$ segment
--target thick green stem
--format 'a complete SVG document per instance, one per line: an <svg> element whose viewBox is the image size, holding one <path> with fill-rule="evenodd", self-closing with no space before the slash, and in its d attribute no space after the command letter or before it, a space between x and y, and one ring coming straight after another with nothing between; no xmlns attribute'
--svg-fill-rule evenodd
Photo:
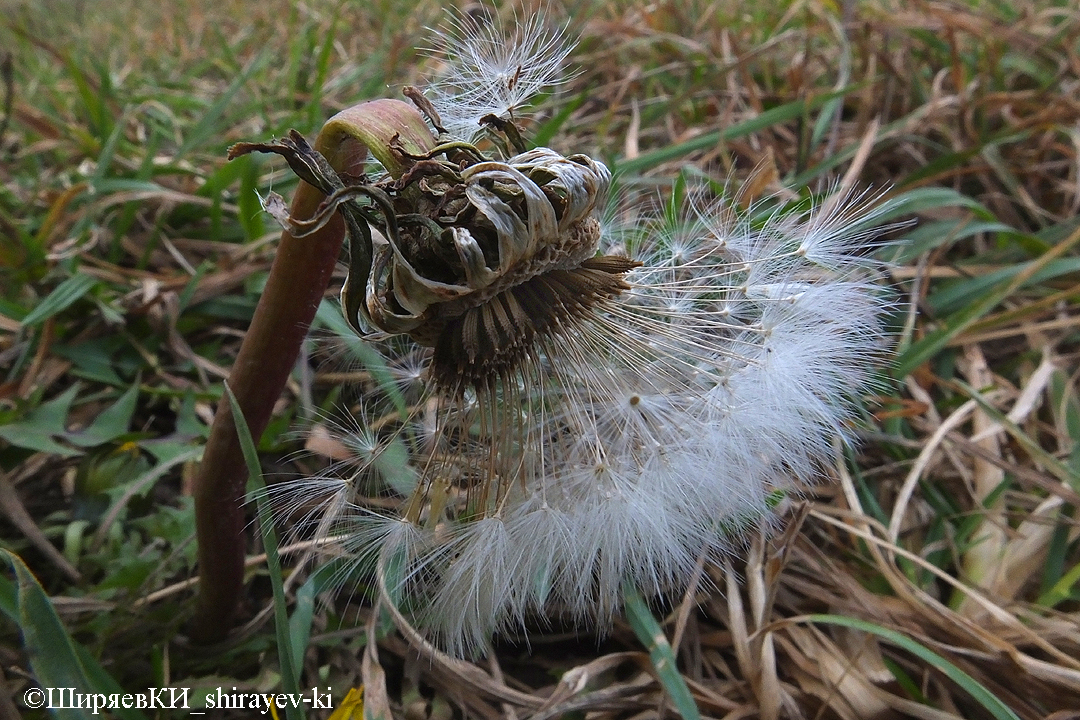
<svg viewBox="0 0 1080 720"><path fill-rule="evenodd" d="M228 381L255 439L261 437L299 354L300 349L336 265L345 235L345 226L339 214L315 233L299 239L284 231L272 268ZM199 593L190 636L195 643L208 644L224 640L233 624L243 587L245 514L243 507L247 472L227 397L220 400L194 488L200 574ZM349 108L325 123L315 146L339 173L356 174L361 169L368 149L397 177L406 167L389 148L395 140L411 153L422 154L435 144L424 122L412 106L393 100L379 100ZM324 194L302 181L292 201L291 215L300 221L312 217L322 200Z"/></svg>

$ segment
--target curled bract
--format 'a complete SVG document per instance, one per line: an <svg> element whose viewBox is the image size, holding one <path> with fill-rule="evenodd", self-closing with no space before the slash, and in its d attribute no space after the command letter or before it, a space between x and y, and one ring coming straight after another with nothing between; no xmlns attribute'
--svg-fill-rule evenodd
<svg viewBox="0 0 1080 720"><path fill-rule="evenodd" d="M449 163L418 164L394 185L395 207L408 205L373 243L372 261L364 293L363 320L376 329L391 334L408 334L420 344L437 348L433 371L437 380L457 390L490 382L511 371L524 352L522 343L570 321L583 301L612 294L619 288L619 277L634 265L626 262L589 263L599 246L600 228L594 212L606 197L611 174L602 163L584 155L563 156L547 148L536 148L506 160L476 162L459 171ZM585 281L585 292L561 298L563 283Z"/></svg>

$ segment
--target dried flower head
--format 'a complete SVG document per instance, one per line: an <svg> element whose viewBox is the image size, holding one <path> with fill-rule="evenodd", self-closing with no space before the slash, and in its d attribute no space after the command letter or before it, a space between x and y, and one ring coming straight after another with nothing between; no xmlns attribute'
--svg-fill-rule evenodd
<svg viewBox="0 0 1080 720"><path fill-rule="evenodd" d="M601 232L594 210L609 184L607 167L581 154L565 158L544 147L501 161L476 162L458 173L449 163L416 165L401 181L404 186L426 176L416 204L430 209L427 222L391 231L387 242L376 247L361 312L365 321L387 333L408 333L418 344L432 347L431 380L443 391L456 396L468 389L489 389L510 376L551 333L570 327L595 303L626 288L620 277L636 264L622 257L596 258Z"/></svg>
<svg viewBox="0 0 1080 720"><path fill-rule="evenodd" d="M556 614L602 628L630 587L652 595L684 586L699 556L724 553L741 528L766 519L775 494L814 477L835 436L845 436L852 396L865 388L883 351L881 316L885 306L867 250L883 211L864 195L833 198L823 206L768 213L759 204L740 214L726 198L692 200L615 232L603 230L599 218L612 179L605 165L591 158L539 148L492 160L464 139L442 138L425 153L408 152L394 139L389 144L401 172L372 184L339 177L297 136L266 149L286 155L295 169L330 196L316 219L302 223L280 216L295 235L309 231L339 210L345 217L351 246L350 275L342 294L345 316L355 328L383 346L388 379L365 386L364 408L344 463L323 478L273 488L278 506L358 566L374 567L390 597L444 648L460 655L484 648L493 632L525 627L529 618ZM551 74L524 67L525 59L552 42L529 22L521 32L525 49L497 49L494 35L466 34L474 60L518 58L502 69L534 87Z"/></svg>

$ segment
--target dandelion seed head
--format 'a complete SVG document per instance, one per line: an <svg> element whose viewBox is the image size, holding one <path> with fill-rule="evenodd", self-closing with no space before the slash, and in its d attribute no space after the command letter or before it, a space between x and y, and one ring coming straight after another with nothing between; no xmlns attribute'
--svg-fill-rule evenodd
<svg viewBox="0 0 1080 720"><path fill-rule="evenodd" d="M602 629L609 624L628 588L654 594L681 591L699 557L719 558L739 544L742 529L768 524L774 497L816 477L836 437L848 434L853 397L867 388L885 347L881 318L888 304L877 283L879 271L868 253L883 213L870 195L841 195L793 208L761 202L741 211L730 198L697 194L647 210L604 212L612 174L595 159L538 148L497 160L443 148L379 187L390 209L363 275L358 321L383 333L384 377L367 390L378 397L348 434L354 466L337 485L317 479L307 500L300 485L281 491L281 506L333 540L333 547L374 562L385 590L438 645L459 656L481 652L495 632L517 632L556 617ZM448 68L431 97L452 135L468 137L480 113L514 116L531 95L555 80L567 52L563 33L547 31L539 14L521 25L509 43L497 24L452 19L440 36Z"/></svg>
<svg viewBox="0 0 1080 720"><path fill-rule="evenodd" d="M432 102L437 109L450 136L468 139L479 131L481 118L491 114L503 119L518 119L535 96L550 87L566 82L571 76L565 69L565 62L574 45L563 28L550 28L543 13L535 13L523 21L516 18L508 29L498 17L450 16L441 28L434 30L435 46L430 52L446 60L442 72L430 82Z"/></svg>

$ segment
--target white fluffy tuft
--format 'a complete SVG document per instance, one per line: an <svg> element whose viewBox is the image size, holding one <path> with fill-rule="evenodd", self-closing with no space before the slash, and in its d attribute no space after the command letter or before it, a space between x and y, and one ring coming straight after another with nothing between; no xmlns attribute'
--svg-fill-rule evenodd
<svg viewBox="0 0 1080 720"><path fill-rule="evenodd" d="M693 202L686 217L638 221L636 234L620 236L618 243L645 264L626 275L631 289L594 307L572 330L550 336L524 366L493 390L447 399L431 388L419 393L418 352L399 341L386 344L392 380L386 392L407 392L413 413L406 420L357 433L350 444L359 462L346 480L326 478L277 492L278 504L334 538L336 548L397 568L389 577L391 589L439 645L460 656L483 650L494 632L523 630L531 619L556 616L602 628L609 623L629 585L651 595L682 588L699 557L724 554L744 527L768 521L775 494L815 477L836 436L847 436L853 396L866 389L886 347L880 323L888 302L866 251L879 210L856 198L840 198L828 213L732 212L727 201ZM372 477L384 477L390 444L407 449L405 457L419 486L395 520L358 503ZM391 487L403 497L410 489Z"/></svg>
<svg viewBox="0 0 1080 720"><path fill-rule="evenodd" d="M565 61L575 44L566 37L565 28L548 28L543 13L535 13L523 21L514 21L509 32L497 16L491 19L469 16L453 16L440 28L435 30L436 46L431 52L445 58L444 70L430 84L430 99L440 115L443 124L451 136L468 139L480 131L480 119L491 113L504 120L518 118L534 97L546 89L566 81Z"/></svg>
<svg viewBox="0 0 1080 720"><path fill-rule="evenodd" d="M631 587L650 595L682 590L701 557L715 558L730 550L746 527L768 523L778 495L815 478L836 437L849 437L854 397L868 389L888 347L881 323L889 304L872 251L889 207L876 195L838 193L818 204L779 209L764 202L741 212L730 198L670 203L653 217L627 211L620 226L592 217L612 178L605 166L583 155L562 156L539 147L502 163L474 164L464 171L485 182L461 182L473 211L454 209L473 223L499 251L485 257L475 236L451 225L470 295L453 295L464 287L422 277L401 257L386 286L424 291L409 319L432 324L420 333L382 339L385 364L373 363L358 416L334 449L346 460L318 478L276 486L267 492L274 507L293 522L298 537L314 537L343 564L342 577L376 573L394 602L442 647L459 656L484 650L494 632L517 632L556 616L603 631ZM445 70L427 94L452 139L470 139L486 114L514 121L537 93L566 79L562 68L572 45L537 12L508 32L499 22L455 15L436 35ZM438 376L439 352L470 367L454 384Z"/></svg>

